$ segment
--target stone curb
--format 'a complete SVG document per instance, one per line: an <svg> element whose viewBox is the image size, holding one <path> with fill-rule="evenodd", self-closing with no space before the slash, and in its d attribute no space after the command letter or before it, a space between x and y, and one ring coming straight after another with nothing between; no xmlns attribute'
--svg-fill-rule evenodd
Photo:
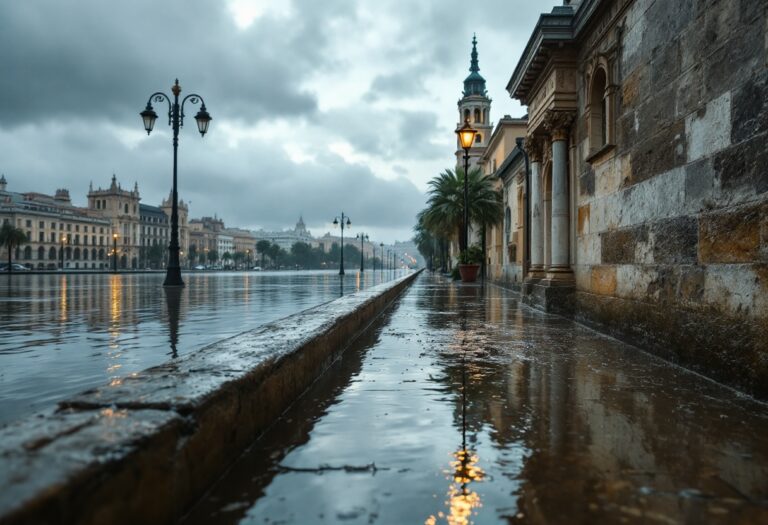
<svg viewBox="0 0 768 525"><path fill-rule="evenodd" d="M172 523L182 516L243 451L322 374L354 338L362 332L421 272L415 273L318 306L214 344L185 357L129 376L120 382L92 389L61 403L54 413L30 417L0 429L0 524L38 523L43 524L129 524Z"/></svg>

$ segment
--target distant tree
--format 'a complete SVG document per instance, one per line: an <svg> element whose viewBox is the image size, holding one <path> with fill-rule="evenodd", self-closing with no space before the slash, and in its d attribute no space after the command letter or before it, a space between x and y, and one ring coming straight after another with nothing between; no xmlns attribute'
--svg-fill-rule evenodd
<svg viewBox="0 0 768 525"><path fill-rule="evenodd" d="M271 242L267 240L261 240L256 243L256 250L261 256L261 264L262 270L265 266L264 258L268 251L271 245Z"/></svg>
<svg viewBox="0 0 768 525"><path fill-rule="evenodd" d="M311 268L315 267L317 263L315 260L313 250L309 244L302 242L297 242L292 245L290 254L293 263L305 268Z"/></svg>
<svg viewBox="0 0 768 525"><path fill-rule="evenodd" d="M166 252L165 248L161 245L155 245L148 247L147 259L151 266L161 267Z"/></svg>
<svg viewBox="0 0 768 525"><path fill-rule="evenodd" d="M9 223L4 223L0 231L0 246L6 247L8 251L8 271L12 273L12 255L13 249L29 242L29 240L25 232L21 229L13 226Z"/></svg>
<svg viewBox="0 0 768 525"><path fill-rule="evenodd" d="M271 243L267 251L268 256L269 256L273 263L273 266L277 269L279 269L279 261L284 259L287 254L279 245L275 243Z"/></svg>
<svg viewBox="0 0 768 525"><path fill-rule="evenodd" d="M227 267L231 266L231 262L233 258L232 254L228 251L225 251L222 257L223 263L225 267Z"/></svg>
<svg viewBox="0 0 768 525"><path fill-rule="evenodd" d="M207 253L207 258L209 263L215 263L217 262L219 258L217 250L209 250Z"/></svg>
<svg viewBox="0 0 768 525"><path fill-rule="evenodd" d="M238 267L243 263L243 262L246 258L246 254L243 252L239 251L235 251L232 257L237 268Z"/></svg>

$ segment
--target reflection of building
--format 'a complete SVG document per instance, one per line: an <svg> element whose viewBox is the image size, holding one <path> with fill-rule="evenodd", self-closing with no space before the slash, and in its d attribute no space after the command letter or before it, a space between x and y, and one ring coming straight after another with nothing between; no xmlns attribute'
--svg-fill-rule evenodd
<svg viewBox="0 0 768 525"><path fill-rule="evenodd" d="M139 194L138 186L136 183L133 190L126 190L121 187L113 174L111 185L106 189L93 190L92 184L88 194L88 209L90 214L107 219L111 222L110 238L113 234L118 234L117 243L119 268L138 268L141 243L140 235Z"/></svg>
<svg viewBox="0 0 768 525"><path fill-rule="evenodd" d="M7 181L4 176L0 176L0 222L4 223L8 222L21 229L26 233L30 242L22 247L17 248L14 259L18 262L37 269L56 269L63 256L64 268L101 269L108 266L107 252L110 248L111 236L111 221L91 216L86 209L73 206L67 189L60 189L52 196L34 192L18 193L7 191Z"/></svg>

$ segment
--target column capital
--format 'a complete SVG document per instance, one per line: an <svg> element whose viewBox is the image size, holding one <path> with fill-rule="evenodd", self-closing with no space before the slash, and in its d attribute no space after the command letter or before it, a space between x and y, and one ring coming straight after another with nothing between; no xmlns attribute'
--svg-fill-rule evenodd
<svg viewBox="0 0 768 525"><path fill-rule="evenodd" d="M546 112L543 123L544 127L550 134L553 141L567 140L569 135L570 129L575 119L575 113L570 111L557 111L551 110Z"/></svg>
<svg viewBox="0 0 768 525"><path fill-rule="evenodd" d="M542 137L530 133L525 139L524 144L524 148L529 158L530 162L541 162L543 155L543 141Z"/></svg>

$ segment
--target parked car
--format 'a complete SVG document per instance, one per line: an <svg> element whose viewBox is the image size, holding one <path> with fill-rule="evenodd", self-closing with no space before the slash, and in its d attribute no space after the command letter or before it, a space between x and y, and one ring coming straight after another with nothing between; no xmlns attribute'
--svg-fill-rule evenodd
<svg viewBox="0 0 768 525"><path fill-rule="evenodd" d="M16 263L12 263L11 267L13 272L14 271L28 271L31 269L21 264ZM0 271L8 271L8 265L9 264L5 263L4 264L0 264Z"/></svg>
<svg viewBox="0 0 768 525"><path fill-rule="evenodd" d="M196 270L205 270L206 268L206 267L202 265L198 265L193 268Z"/></svg>
<svg viewBox="0 0 768 525"><path fill-rule="evenodd" d="M260 266L256 266L252 268L252 270L257 271L262 271L262 268Z"/></svg>

